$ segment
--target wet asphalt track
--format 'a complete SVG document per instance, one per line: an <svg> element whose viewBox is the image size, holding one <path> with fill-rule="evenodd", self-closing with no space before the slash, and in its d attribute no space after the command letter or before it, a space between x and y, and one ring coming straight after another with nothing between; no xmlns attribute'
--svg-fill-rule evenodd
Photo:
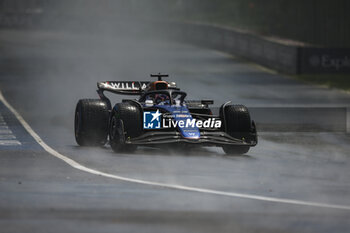
<svg viewBox="0 0 350 233"><path fill-rule="evenodd" d="M190 151L162 150L141 148L134 154L114 154L109 147L99 148L80 148L74 142L73 125L74 106L79 98L95 97L96 82L100 80L148 80L148 74L154 72L167 72L191 98L213 98L218 106L228 100L250 106L318 106L349 105L350 95L342 92L306 85L218 52L188 45L145 38L141 40L135 38L53 32L3 30L0 34L1 69L0 88L4 95L46 143L61 153L88 167L104 172L131 178L222 191L339 205L350 206L350 156L349 135L342 133L318 132L310 133L277 133L261 132L258 146L250 151L247 156L226 157L220 148L207 148ZM218 232L350 232L350 211L337 209L278 203L169 189L138 184L106 178L78 171L44 151L29 135L2 103L0 109L5 122L21 145L13 146L0 146L0 232ZM114 101L121 100L123 96L116 96Z"/></svg>

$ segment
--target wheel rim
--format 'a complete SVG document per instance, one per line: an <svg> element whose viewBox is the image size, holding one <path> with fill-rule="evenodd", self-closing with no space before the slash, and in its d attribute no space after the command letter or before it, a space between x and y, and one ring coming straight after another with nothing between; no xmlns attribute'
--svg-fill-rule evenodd
<svg viewBox="0 0 350 233"><path fill-rule="evenodd" d="M110 130L110 140L114 143L119 142L119 137L120 139L118 132L118 119L117 121L116 117L112 117L112 120Z"/></svg>
<svg viewBox="0 0 350 233"><path fill-rule="evenodd" d="M115 119L116 118L112 117L110 129L109 134L111 142L112 141L114 141L116 129Z"/></svg>

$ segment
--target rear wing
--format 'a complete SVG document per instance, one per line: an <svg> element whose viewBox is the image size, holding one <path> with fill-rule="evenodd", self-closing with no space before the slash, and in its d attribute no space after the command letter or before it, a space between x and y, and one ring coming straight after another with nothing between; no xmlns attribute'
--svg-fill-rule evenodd
<svg viewBox="0 0 350 233"><path fill-rule="evenodd" d="M103 91L107 91L118 94L131 95L141 95L142 93L150 82L148 81L106 81L102 82L97 82L98 92L99 94L103 94Z"/></svg>

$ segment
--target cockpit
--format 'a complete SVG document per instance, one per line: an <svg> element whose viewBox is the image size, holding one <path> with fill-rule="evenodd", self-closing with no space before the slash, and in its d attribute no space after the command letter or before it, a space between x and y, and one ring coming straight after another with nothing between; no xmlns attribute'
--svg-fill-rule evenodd
<svg viewBox="0 0 350 233"><path fill-rule="evenodd" d="M169 90L161 90L157 91L153 91L145 93L140 99L139 101L145 103L149 105L182 105L186 96L186 93L181 91Z"/></svg>

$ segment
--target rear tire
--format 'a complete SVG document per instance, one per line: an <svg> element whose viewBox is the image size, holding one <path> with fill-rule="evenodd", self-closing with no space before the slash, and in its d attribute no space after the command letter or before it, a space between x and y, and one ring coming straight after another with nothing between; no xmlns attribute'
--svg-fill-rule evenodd
<svg viewBox="0 0 350 233"><path fill-rule="evenodd" d="M108 127L109 113L107 103L99 99L83 99L78 101L75 112L75 138L78 145L83 146L103 146L107 141Z"/></svg>
<svg viewBox="0 0 350 233"><path fill-rule="evenodd" d="M135 104L130 103L126 102L116 104L112 111L109 133L110 140L110 144L112 148L115 152L124 152L131 153L137 149L137 145L126 144L126 141L132 138L137 137L141 135L143 131L142 124L142 112L139 106Z"/></svg>
<svg viewBox="0 0 350 233"><path fill-rule="evenodd" d="M221 118L224 123L225 128L225 132L234 138L243 139L245 134L249 133L251 130L252 124L249 112L247 108L243 105L229 105L224 107L226 108L221 107L220 112ZM244 154L248 152L251 146L243 146L227 145L222 146L225 153L231 155L240 155Z"/></svg>

